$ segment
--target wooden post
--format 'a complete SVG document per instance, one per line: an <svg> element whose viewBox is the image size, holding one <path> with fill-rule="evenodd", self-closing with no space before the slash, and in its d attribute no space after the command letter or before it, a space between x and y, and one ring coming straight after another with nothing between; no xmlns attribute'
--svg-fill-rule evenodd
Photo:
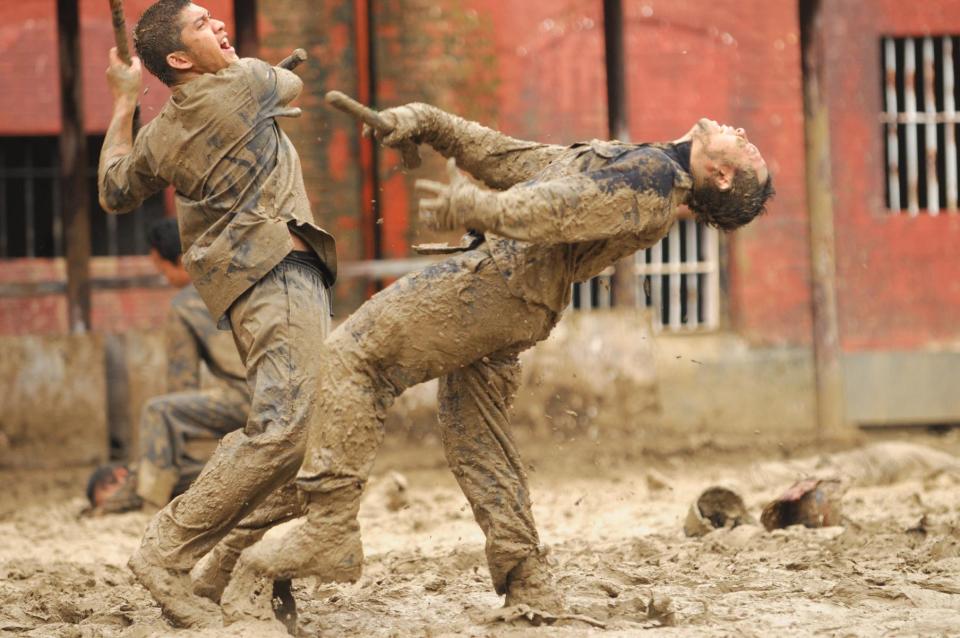
<svg viewBox="0 0 960 638"><path fill-rule="evenodd" d="M61 131L59 139L60 177L60 200L63 212L67 269L67 298L68 328L71 333L85 333L91 329L91 291L89 266L91 251L89 196L87 169L88 158L83 116L81 58L78 6L77 0L57 0L58 47L61 108Z"/></svg>
<svg viewBox="0 0 960 638"><path fill-rule="evenodd" d="M820 439L842 437L845 418L842 363L838 332L838 317L836 291L835 245L828 104L825 90L826 72L823 8L821 0L799 0L802 49L806 160L806 191L810 222L810 248L812 275L812 294L818 433Z"/></svg>
<svg viewBox="0 0 960 638"><path fill-rule="evenodd" d="M625 76L624 38L622 0L604 0L603 5L608 127L608 138L629 142L627 95ZM635 307L637 303L635 264L634 254L617 261L613 278L613 296L615 305L625 307Z"/></svg>

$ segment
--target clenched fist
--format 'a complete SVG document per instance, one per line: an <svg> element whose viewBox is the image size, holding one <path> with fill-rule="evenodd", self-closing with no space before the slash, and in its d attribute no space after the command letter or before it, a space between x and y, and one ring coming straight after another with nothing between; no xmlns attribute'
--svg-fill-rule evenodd
<svg viewBox="0 0 960 638"><path fill-rule="evenodd" d="M121 60L115 47L110 49L109 56L110 63L106 71L107 82L111 89L115 102L125 101L135 105L138 98L142 84L142 66L139 57L132 57L130 66Z"/></svg>

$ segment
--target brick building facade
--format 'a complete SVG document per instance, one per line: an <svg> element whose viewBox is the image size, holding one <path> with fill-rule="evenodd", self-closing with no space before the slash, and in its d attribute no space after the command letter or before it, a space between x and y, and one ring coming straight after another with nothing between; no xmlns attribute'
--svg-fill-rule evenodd
<svg viewBox="0 0 960 638"><path fill-rule="evenodd" d="M960 35L960 1L938 0L909 5L893 1L636 0L624 2L625 66L630 138L656 141L679 136L701 115L743 126L768 159L779 192L766 217L720 242L721 328L757 345L810 348L814 341L813 289L805 159L802 6L817 5L822 16L825 57L820 88L829 113L829 145L836 256L837 330L848 382L856 389L864 369L875 367L878 355L895 370L898 352L949 354L960 341L960 285L956 276L960 259L952 248L960 236L960 214L891 213L883 197L888 171L881 113L884 108L883 38ZM233 26L235 15L256 24L259 56L277 61L297 45L307 49L311 60L300 70L307 86L299 103L305 116L284 126L299 149L310 196L318 218L338 239L342 261L406 257L410 242L427 238L416 228L414 178L441 174L439 158L430 155L415 176L400 172L396 154L364 145L353 122L323 106L323 94L334 87L382 107L410 100L428 101L522 137L561 143L607 135L602 0L524 0L257 0L207 0L210 10ZM58 132L54 0L27 0L0 5L0 135L7 141L54 135ZM0 296L0 334L62 334L67 328L61 293L42 294L49 282L63 279L62 259L17 257L0 262L0 289L24 294ZM101 136L109 117L109 94L102 77L106 50L112 41L107 2L81 0L86 130ZM94 289L94 331L113 332L157 326L170 292L158 287L136 288L105 285ZM94 278L149 277L149 266L142 257L104 255L93 259ZM345 279L337 286L340 313L354 308L372 288L364 279ZM152 77L141 105L148 120L168 94ZM148 0L127 0L130 23ZM936 377L941 364L916 363ZM4 245L15 243L7 225ZM5 220L18 213L7 205Z"/></svg>

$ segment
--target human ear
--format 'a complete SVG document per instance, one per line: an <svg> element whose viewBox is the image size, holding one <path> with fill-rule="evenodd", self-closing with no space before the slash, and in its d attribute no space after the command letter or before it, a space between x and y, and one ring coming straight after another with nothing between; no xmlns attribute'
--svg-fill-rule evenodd
<svg viewBox="0 0 960 638"><path fill-rule="evenodd" d="M170 53L166 56L166 60L169 66L180 71L186 71L192 69L194 65L193 62L185 52L181 51L177 51Z"/></svg>
<svg viewBox="0 0 960 638"><path fill-rule="evenodd" d="M728 164L719 164L715 166L713 177L714 184L721 191L726 191L731 188L736 169L732 166Z"/></svg>

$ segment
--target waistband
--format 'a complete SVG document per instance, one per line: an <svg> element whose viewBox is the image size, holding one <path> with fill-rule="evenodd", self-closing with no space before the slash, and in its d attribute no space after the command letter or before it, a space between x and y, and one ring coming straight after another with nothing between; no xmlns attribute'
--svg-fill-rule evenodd
<svg viewBox="0 0 960 638"><path fill-rule="evenodd" d="M327 288L332 287L333 277L323 260L315 253L311 251L298 251L294 250L287 254L281 262L289 265L293 265L301 267L311 271L321 278Z"/></svg>

